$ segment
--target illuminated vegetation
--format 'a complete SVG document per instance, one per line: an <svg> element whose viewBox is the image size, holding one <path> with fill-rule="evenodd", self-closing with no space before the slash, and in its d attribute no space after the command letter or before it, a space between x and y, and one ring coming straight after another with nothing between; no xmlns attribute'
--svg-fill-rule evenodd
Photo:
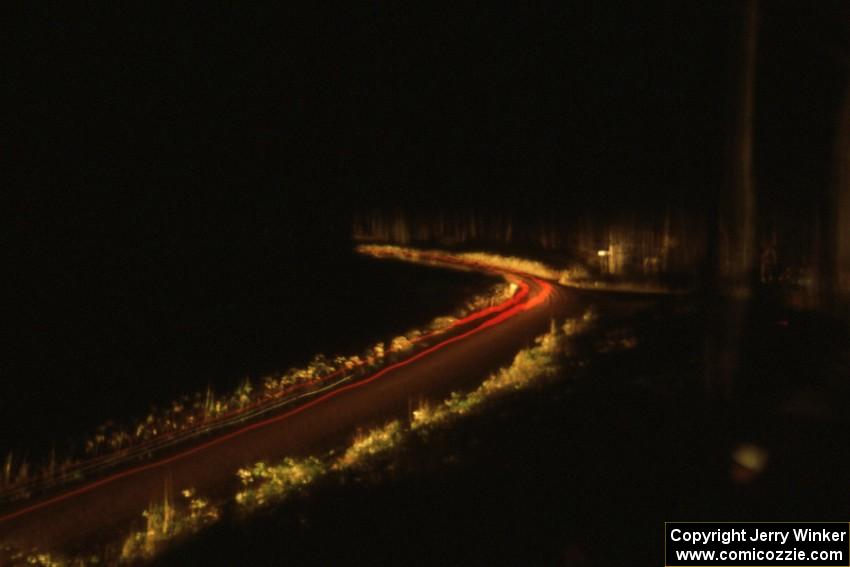
<svg viewBox="0 0 850 567"><path fill-rule="evenodd" d="M218 520L221 512L207 500L196 496L192 488L181 491L182 498L173 501L167 489L162 503L150 505L142 514L145 519L145 525L142 529L132 531L123 542L120 553L121 562L134 562L140 559L150 559L168 543L180 537L185 537Z"/></svg>
<svg viewBox="0 0 850 567"><path fill-rule="evenodd" d="M236 471L239 487L231 501L212 502L198 496L191 490L182 491L182 498L172 499L168 489L162 501L151 505L141 514L144 521L122 540L103 544L95 557L62 558L36 550L25 552L0 547L7 558L15 557L22 564L62 566L104 564L130 564L148 560L173 542L192 534L218 520L224 507L232 505L242 514L283 501L295 494L300 494L322 479L331 482L340 481L351 473L367 472L378 481L384 476L388 457L392 463L393 451L410 444L415 435L425 440L432 429L448 427L466 415L481 411L493 400L507 393L525 388L543 379L557 375L571 352L571 337L584 333L595 322L593 311L588 311L584 316L558 325L553 321L548 332L537 338L534 345L517 353L510 365L490 375L476 388L467 392L455 392L439 403L422 401L406 420L395 420L374 429L358 432L349 445L340 450L302 458L286 458L277 463L259 462ZM375 345L361 355L331 359L317 355L308 367L268 377L256 383L246 379L228 396L217 398L211 390L173 404L158 414L150 413L130 438L157 439L165 432L215 421L220 416L241 415L264 403L273 402L291 389L319 384L336 373L335 379L373 371L396 354L414 349L419 341L444 331L461 317L512 298L518 287L512 283L502 283L471 299L452 316L439 317L426 327ZM609 331L595 347L601 351L635 347L634 335ZM23 462L15 469L15 459L11 454L3 463L3 482L7 485L27 476L29 467ZM93 441L95 447L112 447L110 440L121 436L117 427L110 424L99 430ZM504 257L501 266L526 272L545 273L545 266ZM463 261L492 262L492 256L475 254ZM61 472L67 465L56 465L53 457L51 468ZM407 255L407 251L394 247L389 253ZM380 247L382 256L389 247ZM427 256L420 261L435 261Z"/></svg>
<svg viewBox="0 0 850 567"><path fill-rule="evenodd" d="M417 342L439 334L466 315L508 300L517 290L516 284L501 282L466 300L453 314L438 317L421 328L413 329L386 342L379 342L359 354L329 358L320 354L315 356L307 366L263 377L255 381L245 377L230 394L218 395L211 389L182 397L161 408L154 408L144 417L129 425L106 422L83 442L83 454L70 456L58 461L54 450L43 464L35 467L26 460L9 453L4 460L0 472L0 500L17 500L29 497L32 491L62 482L78 480L88 472L132 456L137 452L142 454L252 417L258 412L268 410L319 388L325 388L341 381L354 379L378 368L389 359L415 348Z"/></svg>
<svg viewBox="0 0 850 567"><path fill-rule="evenodd" d="M412 412L407 423L395 420L381 427L357 434L350 445L338 457L332 452L320 457L311 457L302 460L284 459L280 464L271 465L261 462L237 472L244 488L236 495L236 502L244 508L256 508L281 499L323 476L365 466L378 457L387 454L404 443L410 435L426 434L430 428L444 426L461 417L477 411L489 401L506 392L522 389L541 379L554 376L561 368L560 362L565 353L569 337L582 333L595 321L592 312L588 311L582 318L567 320L561 327L552 322L549 332L537 338L534 345L517 353L511 365L492 374L476 389L466 393L454 392L441 403L434 404L424 401Z"/></svg>
<svg viewBox="0 0 850 567"><path fill-rule="evenodd" d="M566 320L561 326L553 321L548 332L536 339L534 345L517 353L510 365L490 375L475 389L465 393L453 392L446 400L433 404L423 400L406 421L394 420L383 426L357 433L349 445L342 450L303 458L286 458L277 463L260 462L238 470L239 488L233 498L238 511L245 513L279 502L314 485L318 480L340 478L348 472L367 468L381 458L389 456L415 436L426 436L431 429L449 426L455 421L486 407L487 403L509 392L523 389L545 378L556 376L569 352L570 338L585 332L595 321L592 311L588 311L582 318ZM6 557L15 557L23 564L63 567L103 564L130 564L150 559L173 542L196 532L220 519L222 508L227 502L213 503L196 495L191 489L182 491L181 498L172 499L167 488L163 500L150 506L142 514L144 524L132 530L122 541L104 545L97 557L62 558L35 550L25 553L5 547ZM633 346L618 339L621 349Z"/></svg>
<svg viewBox="0 0 850 567"><path fill-rule="evenodd" d="M592 311L588 311L581 319L568 319L560 328L553 321L549 332L537 338L534 346L518 352L510 366L501 369L490 376L476 389L467 393L453 392L450 397L436 407L424 401L412 414L410 426L412 430L425 430L429 427L443 424L474 411L484 402L506 391L521 389L540 379L555 375L560 369L560 360L566 349L566 342L569 337L586 331L593 321Z"/></svg>
<svg viewBox="0 0 850 567"><path fill-rule="evenodd" d="M289 495L306 487L322 476L330 472L341 471L361 466L370 459L397 446L403 439L404 429L400 421L395 420L382 427L358 433L339 458L330 453L321 458L313 456L302 459L285 458L280 464L270 465L260 461L251 467L240 469L237 473L242 487L235 497L236 503L245 511L282 500Z"/></svg>
<svg viewBox="0 0 850 567"><path fill-rule="evenodd" d="M69 559L49 553L34 550L28 553L16 549L8 545L0 546L0 559L5 559L15 563L9 563L12 565L28 565L38 567L84 567L98 564L100 558L94 557L85 558L81 557Z"/></svg>
<svg viewBox="0 0 850 567"><path fill-rule="evenodd" d="M686 293L687 289L675 289L649 281L632 281L621 279L614 281L606 281L591 277L586 269L578 265L573 265L568 268L556 268L539 261L510 256L506 256L483 252L453 252L449 253L437 250L423 250L392 245L367 244L358 246L356 250L366 255L382 258L392 258L427 264L432 264L447 260L460 260L513 272L528 274L555 281L562 285L582 289L628 293L662 294L679 293Z"/></svg>
<svg viewBox="0 0 850 567"><path fill-rule="evenodd" d="M566 275L559 278L559 283L564 286L587 290L592 290L622 293L653 294L685 294L691 292L687 289L683 288L673 288L656 283L644 282L622 281L604 281L588 278L584 279L572 277Z"/></svg>
<svg viewBox="0 0 850 567"><path fill-rule="evenodd" d="M341 470L358 466L371 457L389 450L395 446L402 440L403 428L400 422L395 420L382 427L371 430L365 433L359 433L341 457L331 464L331 468L335 470Z"/></svg>
<svg viewBox="0 0 850 567"><path fill-rule="evenodd" d="M275 501L310 484L317 478L327 472L327 465L317 457L309 457L301 460L290 458L284 459L282 463L272 466L268 465L264 462L259 462L248 468L240 469L237 473L243 488L236 494L235 499L238 504L245 507L259 507Z"/></svg>
<svg viewBox="0 0 850 567"><path fill-rule="evenodd" d="M584 317L557 325L553 321L550 330L536 340L533 346L517 353L511 365L490 375L474 391L454 392L440 403L422 402L405 421L395 420L381 427L358 433L344 450L301 458L288 458L276 463L259 462L238 471L239 488L232 497L236 509L244 513L281 501L294 494L301 493L321 479L332 481L354 471L372 471L380 479L383 461L414 436L427 436L430 429L447 426L466 415L479 411L491 400L504 393L521 389L541 379L557 374L571 336L583 332L594 320L590 311ZM420 340L441 333L462 317L479 310L500 303L513 296L518 288L514 283L502 283L471 299L452 316L437 318L429 326L375 345L361 355L331 359L318 355L308 367L265 378L257 383L245 379L230 396L216 397L211 390L180 401L157 414L151 412L128 437L146 440L162 438L164 433L214 421L221 416L237 415L274 400L295 388L322 383L328 376L337 373L336 378L372 371L395 354L413 349ZM168 489L162 501L152 505L142 513L143 523L122 540L102 545L96 560L110 564L134 563L152 558L171 542L189 535L218 520L223 507L231 504L224 501L213 503L197 496L190 490L182 492L183 498L171 499ZM27 553L16 552L18 559L36 565L86 565L95 563L80 557L65 559L31 550ZM109 423L99 430L93 441L95 454L100 446L107 454L113 450L110 439L127 437L115 434L122 430ZM4 463L3 479L7 484L22 476L20 470L14 474L14 460L11 455ZM476 256L465 261L484 262L484 258ZM524 271L540 268L524 264ZM514 270L522 264L513 262ZM505 265L514 261L506 258Z"/></svg>
<svg viewBox="0 0 850 567"><path fill-rule="evenodd" d="M123 541L106 542L96 553L85 555L65 556L36 549L20 550L9 544L0 545L0 564L7 560L13 565L30 565L42 567L83 567L101 565L134 564L151 559L168 545L181 538L186 537L219 520L221 516L220 509L208 500L197 496L192 489L183 490L177 499L172 498L170 488L166 487L162 501L151 505L141 513L144 522L140 527L132 529Z"/></svg>
<svg viewBox="0 0 850 567"><path fill-rule="evenodd" d="M485 265L486 267L528 274L552 280L557 280L569 276L569 272L565 270L559 270L538 261L517 257L501 255L483 252L456 252L448 253L437 250L422 250L391 245L361 245L356 248L361 254L382 258L393 258L429 264L438 263L454 260L460 260L466 263Z"/></svg>
<svg viewBox="0 0 850 567"><path fill-rule="evenodd" d="M356 214L352 227L354 240L366 244L381 244L402 246L483 247L520 245L535 245L540 250L574 258L579 264L570 265L570 280L590 280L588 269L598 268L601 274L631 277L640 276L657 276L662 274L693 275L697 272L704 256L706 227L703 219L683 210L667 210L644 213L640 219L632 215L611 216L606 218L585 218L582 222L549 220L532 222L528 219L520 220L504 214L457 214L453 215L418 213L411 211L370 211Z"/></svg>

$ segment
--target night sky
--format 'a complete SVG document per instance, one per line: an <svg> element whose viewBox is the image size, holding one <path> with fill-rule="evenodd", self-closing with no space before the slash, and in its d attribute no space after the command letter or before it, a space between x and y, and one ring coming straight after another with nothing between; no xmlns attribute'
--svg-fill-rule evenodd
<svg viewBox="0 0 850 567"><path fill-rule="evenodd" d="M62 208L79 201L79 213L95 223L116 215L123 221L227 210L226 216L276 205L278 209L313 207L346 209L362 204L404 204L412 194L419 203L439 206L476 205L497 190L510 206L520 190L567 203L592 191L625 199L636 188L665 196L697 178L716 175L717 143L722 142L729 96L727 71L734 10L675 3L637 7L562 2L543 7L514 6L509 9L417 7L388 3L331 10L299 8L272 13L254 7L154 13L121 9L59 15L51 10L30 19L38 32L21 37L22 71L15 83L18 99L11 125L14 156L31 188L63 189ZM33 199L34 207L49 209L55 194Z"/></svg>
<svg viewBox="0 0 850 567"><path fill-rule="evenodd" d="M383 2L326 6L193 6L157 11L123 5L67 8L27 6L12 16L12 33L6 38L15 61L5 74L13 97L3 111L4 161L11 166L10 222L4 224L4 262L11 285L4 317L15 355L4 362L3 382L30 381L59 368L43 362L58 341L67 352L79 352L69 328L84 333L98 325L98 308L130 321L143 308L137 298L155 293L177 303L192 295L198 281L225 286L263 274L270 263L336 253L349 247L349 212L367 208L482 209L555 216L586 210L650 210L671 204L702 211L724 179L739 13L738 2L660 2L651 4L583 2L442 5ZM842 92L847 41L841 2L771 3L763 10L757 86L757 174L768 196L799 206L799 185L827 179L835 105Z"/></svg>

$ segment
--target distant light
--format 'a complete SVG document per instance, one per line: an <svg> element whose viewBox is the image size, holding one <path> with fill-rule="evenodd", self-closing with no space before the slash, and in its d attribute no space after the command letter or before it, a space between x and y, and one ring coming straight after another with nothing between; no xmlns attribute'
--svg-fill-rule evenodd
<svg viewBox="0 0 850 567"><path fill-rule="evenodd" d="M740 445L733 450L732 458L735 463L747 468L756 472L761 472L766 466L768 459L768 453L766 449L756 444L745 443Z"/></svg>
<svg viewBox="0 0 850 567"><path fill-rule="evenodd" d="M598 250L597 253L598 256L603 257L608 255L608 251L606 250Z"/></svg>
<svg viewBox="0 0 850 567"><path fill-rule="evenodd" d="M769 452L763 447L755 444L747 443L739 444L733 451L732 458L731 477L734 482L742 484L754 481L765 469L769 459Z"/></svg>

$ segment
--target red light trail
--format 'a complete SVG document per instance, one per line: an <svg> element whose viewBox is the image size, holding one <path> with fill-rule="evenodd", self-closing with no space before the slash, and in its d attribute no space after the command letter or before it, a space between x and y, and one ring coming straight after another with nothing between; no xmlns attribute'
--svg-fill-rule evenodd
<svg viewBox="0 0 850 567"><path fill-rule="evenodd" d="M289 404L303 397L292 395L308 388L319 390L326 384L350 371L365 365L365 361L348 368L341 368L317 379L292 386L274 394L272 399L262 399L248 405L214 417L191 428L165 433L136 445L89 459L67 469L60 476L49 479L54 483L60 483L79 474L119 464L123 461L130 461L136 456L169 447L192 438L251 418ZM498 304L482 309L455 321L445 327L434 330L409 340L414 344L504 310L521 302L529 293L529 286L523 280L507 275L509 280L520 288L511 298ZM0 492L0 495L21 492L37 485L42 479L34 479ZM449 257L432 256L436 262L452 264L464 263Z"/></svg>
<svg viewBox="0 0 850 567"><path fill-rule="evenodd" d="M540 279L524 274L515 274L533 280L540 288L540 292L529 298L529 285L521 279L515 280L521 289L509 299L499 304L474 313L453 323L447 328L455 328L478 320L490 315L494 315L474 328L439 342L401 361L389 365L366 378L333 390L286 412L245 426L173 455L115 473L80 487L6 514L0 517L0 524L83 494L125 478L181 460L249 432L276 424L350 390L361 388L386 376L395 370L409 365L437 351L501 323L523 312L534 308L545 302L552 292L552 285ZM431 260L443 263L469 265L473 263L435 255ZM339 370L322 378L319 382L323 382L343 372ZM474 264L475 269L494 270L490 267ZM446 329L418 337L420 341ZM240 415L253 408L239 410Z"/></svg>

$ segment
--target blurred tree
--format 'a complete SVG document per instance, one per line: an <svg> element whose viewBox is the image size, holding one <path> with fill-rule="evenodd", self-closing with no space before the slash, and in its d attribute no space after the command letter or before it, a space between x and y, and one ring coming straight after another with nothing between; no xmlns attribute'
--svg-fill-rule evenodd
<svg viewBox="0 0 850 567"><path fill-rule="evenodd" d="M758 4L756 0L749 0L742 5L740 31L738 35L740 60L730 145L730 154L727 183L719 198L715 242L717 249L714 284L710 301L713 305L707 340L706 389L709 400L728 401L734 394L733 379L739 364L740 348L753 281L756 276L755 263L756 238L755 231L756 207L753 162L753 126L758 15Z"/></svg>

